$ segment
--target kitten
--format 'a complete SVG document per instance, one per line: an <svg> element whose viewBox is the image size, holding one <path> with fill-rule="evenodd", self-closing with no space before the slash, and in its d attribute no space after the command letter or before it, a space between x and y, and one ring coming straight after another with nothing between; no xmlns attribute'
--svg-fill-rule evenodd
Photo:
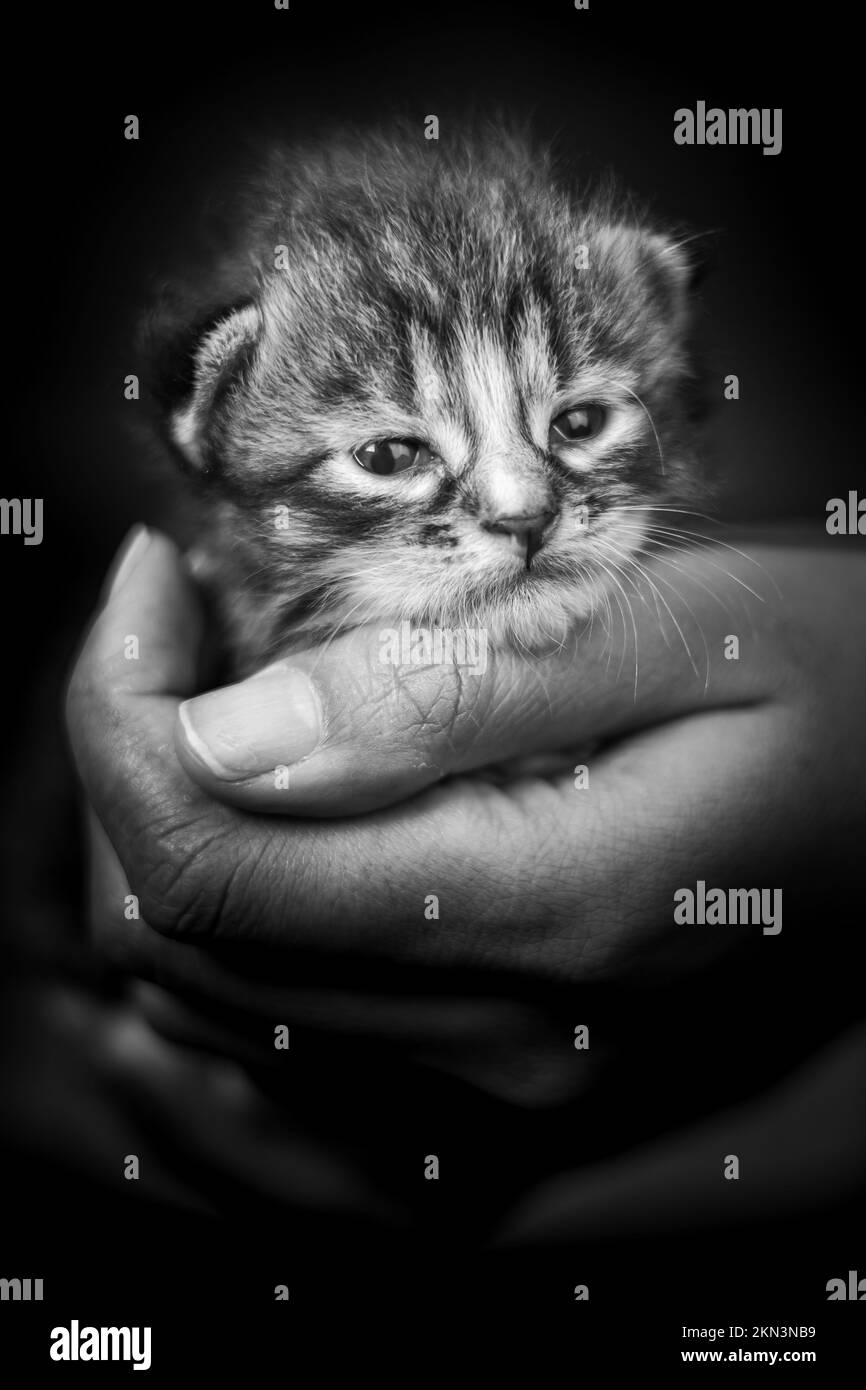
<svg viewBox="0 0 866 1390"><path fill-rule="evenodd" d="M551 157L524 139L492 130L459 143L425 141L421 130L336 139L318 150L277 150L234 216L233 242L156 324L157 391L169 440L192 486L199 571L216 594L236 674L247 674L293 646L312 644L339 629L362 624L484 629L490 644L532 649L561 640L601 602L645 544L652 507L688 502L696 487L692 415L695 380L688 349L690 263L682 245L609 189L581 195L556 173Z"/></svg>

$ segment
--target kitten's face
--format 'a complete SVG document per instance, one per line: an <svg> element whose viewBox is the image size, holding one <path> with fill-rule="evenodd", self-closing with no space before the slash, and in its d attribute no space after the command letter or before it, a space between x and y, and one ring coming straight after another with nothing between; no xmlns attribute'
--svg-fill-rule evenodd
<svg viewBox="0 0 866 1390"><path fill-rule="evenodd" d="M174 419L174 437L202 474L209 519L202 540L220 584L229 589L243 665L272 656L293 636L364 623L484 627L492 641L530 646L562 638L623 575L642 544L647 507L678 495L691 470L680 396L684 379L685 263L663 236L619 219L608 204L573 205L533 166L454 166L422 149L411 156L383 153L365 169L337 161L281 200L278 178L254 236L260 276L250 303L219 321L198 348L194 391Z"/></svg>

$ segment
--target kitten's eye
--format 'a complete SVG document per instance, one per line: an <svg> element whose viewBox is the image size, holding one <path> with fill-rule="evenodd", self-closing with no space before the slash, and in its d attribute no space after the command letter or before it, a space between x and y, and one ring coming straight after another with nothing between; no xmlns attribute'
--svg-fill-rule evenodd
<svg viewBox="0 0 866 1390"><path fill-rule="evenodd" d="M550 427L549 444L550 449L590 438L598 434L604 425L606 418L606 411L602 406L595 404L588 404L564 412L554 419Z"/></svg>
<svg viewBox="0 0 866 1390"><path fill-rule="evenodd" d="M429 462L432 457L430 449L425 445L413 441L397 440L386 440L367 443L354 451L353 456L356 462L366 470L378 475L389 475L405 471L417 464Z"/></svg>

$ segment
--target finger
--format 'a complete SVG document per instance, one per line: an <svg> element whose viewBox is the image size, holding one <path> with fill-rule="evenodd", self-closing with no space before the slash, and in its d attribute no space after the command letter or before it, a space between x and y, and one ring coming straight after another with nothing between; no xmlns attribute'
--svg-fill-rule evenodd
<svg viewBox="0 0 866 1390"><path fill-rule="evenodd" d="M67 692L66 717L72 751L89 803L106 829L135 893L144 892L152 905L167 897L183 898L187 874L203 854L216 853L222 838L243 858L244 825L189 781L174 753L173 730L180 699L195 690L196 660L202 625L199 603L176 547L164 536L138 528L122 548L103 602L76 661Z"/></svg>
<svg viewBox="0 0 866 1390"><path fill-rule="evenodd" d="M866 1126L859 1120L852 1130L850 1118L861 1113L862 1078L866 1055L866 1029L853 1030L822 1051L795 1075L753 1100L633 1150L617 1159L555 1176L528 1193L506 1217L495 1239L496 1246L541 1245L603 1239L615 1232L618 1238L694 1229L722 1221L764 1219L812 1205L821 1192L829 1203L860 1188L866 1153ZM738 1154L749 1180L742 1184L721 1182L721 1154Z"/></svg>
<svg viewBox="0 0 866 1390"><path fill-rule="evenodd" d="M198 1007L163 987L139 979L133 986L132 998L139 1015L159 1034L169 1040L197 1050L260 1067L278 1068L282 1060L282 1051L274 1047L274 1034L261 1026L261 1020L255 1015L251 1027L249 1017L245 1020L247 1027L230 1026L225 1017L213 1018L212 999L206 1001L209 1008Z"/></svg>
<svg viewBox="0 0 866 1390"><path fill-rule="evenodd" d="M279 974L265 986L215 962L212 952L159 936L140 921L130 922L122 905L129 902L129 884L101 824L89 813L90 919L101 954L125 971L140 977L132 993L140 1016L165 1039L207 1053L257 1066L280 1067L293 1030L307 1036L318 1031L368 1042L398 1044L402 1054L514 1104L533 1106L559 1104L586 1088L600 1061L577 1067L566 1022L558 1015L514 999L382 994L279 983Z"/></svg>
<svg viewBox="0 0 866 1390"><path fill-rule="evenodd" d="M402 1043L467 1045L483 1037L508 1038L523 1047L538 1028L529 1008L516 1002L488 998L410 995L328 987L299 982L294 986L274 973L263 981L259 970L246 976L236 962L225 964L212 950L159 935L142 918L115 850L97 817L88 809L88 915L94 942L101 956L118 969L152 983L140 1000L150 1022L170 1037L230 1055L274 1061L274 1026L281 1025ZM205 1004L212 1017L202 1015L200 1005ZM219 1009L225 1012L222 1019L212 1016ZM185 998L199 1011L182 1004Z"/></svg>
<svg viewBox="0 0 866 1390"><path fill-rule="evenodd" d="M206 1195L211 1188L224 1203L227 1182L245 1195L258 1194L267 1200L399 1224L404 1219L401 1208L374 1187L358 1162L306 1132L289 1113L269 1100L234 1061L213 1059L176 1046L154 1033L132 1008L119 1010L100 1050L118 1084L123 1112L147 1114L148 1131L183 1137L184 1150Z"/></svg>
<svg viewBox="0 0 866 1390"><path fill-rule="evenodd" d="M423 794L395 812L374 812L349 828L339 823L281 828L257 864L263 882L273 881L279 865L287 875L282 893L258 893L254 914L229 889L220 900L220 913L204 927L212 938L358 954L401 964L437 965L560 982L600 981L652 972L655 951L662 951L661 972L675 974L701 967L715 954L739 948L759 928L730 926L721 932L676 924L676 892L699 877L711 884L752 884L757 854L765 885L791 881L790 862L814 862L817 804L800 795L798 764L789 754L807 735L799 712L762 705L742 710L709 712L641 735L601 756L592 764L590 788L577 790L570 778L521 784L510 793L467 778ZM831 838L844 827L827 824L825 807L822 833Z"/></svg>
<svg viewBox="0 0 866 1390"><path fill-rule="evenodd" d="M366 628L341 636L322 649L294 654L236 685L199 696L183 703L176 732L178 754L189 775L217 799L256 811L325 816L359 813L401 800L451 774L474 770L510 758L566 748L582 762L582 747L696 709L747 702L768 695L778 671L766 653L766 642L778 641L778 617L768 618L754 584L762 569L748 556L713 548L648 562L603 617L556 651L532 654L493 648L484 632L455 637L414 664L409 634ZM761 663L726 659L733 614L750 641L759 633L765 647Z"/></svg>
<svg viewBox="0 0 866 1390"><path fill-rule="evenodd" d="M137 527L121 548L99 610L76 662L67 693L67 724L80 775L97 811L113 800L131 753L168 746L177 701L195 689L197 651L201 637L201 616L195 593L182 565L180 554L167 538Z"/></svg>
<svg viewBox="0 0 866 1390"><path fill-rule="evenodd" d="M527 1011L504 1001L494 1010L480 1001L467 1001L477 1009L473 1018L462 1009L456 1027L452 1026L452 1000L444 997L426 1016L436 1018L435 1030L411 1018L411 999L374 998L361 994L353 998L351 1014L338 1007L333 1011L334 1027L327 1026L329 1053L335 1039L354 1034L357 1047L374 1044L377 1062L382 1063L382 1043L399 1043L387 1056L421 1063L431 1071L445 1073L514 1105L536 1108L562 1104L588 1089L602 1065L597 1048L592 1060L575 1052L572 1028L540 1019L530 1028ZM212 1017L212 1000L185 1002L184 997L144 982L137 983L132 994L139 1013L155 1031L170 1041L217 1056L271 1069L285 1068L284 1050L275 1050L273 1031L263 1028L258 1015ZM322 1049L307 1027L296 1030L293 1050ZM297 1021L288 998L281 1016L294 1027ZM395 1029L394 1005L402 1012L402 1020ZM309 1006L301 990L294 996ZM285 1051L292 1039L286 1034Z"/></svg>

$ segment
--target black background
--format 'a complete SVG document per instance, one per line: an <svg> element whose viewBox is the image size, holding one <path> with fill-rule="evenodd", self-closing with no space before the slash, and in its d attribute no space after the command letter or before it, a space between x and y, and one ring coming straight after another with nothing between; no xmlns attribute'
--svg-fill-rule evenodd
<svg viewBox="0 0 866 1390"><path fill-rule="evenodd" d="M61 627L65 606L84 614L120 537L134 520L158 521L165 491L135 432L137 406L123 401L122 378L138 367L134 333L149 295L181 253L206 198L267 134L313 134L332 125L437 113L444 127L466 110L525 114L586 177L611 168L665 219L711 236L714 270L702 288L706 346L711 371L740 376L741 400L719 408L713 439L727 478L723 508L730 515L809 518L823 527L825 500L856 486L860 461L856 303L860 286L854 95L857 83L842 17L768 3L746 7L607 0L579 13L568 0L540 0L537 4L333 5L295 0L288 12L259 0L253 5L145 5L107 15L46 11L45 36L22 27L18 41L27 80L20 110L10 119L7 176L12 237L6 301L13 358L7 401L12 437L3 470L5 496L45 496L50 540L40 549L3 546L12 585L25 584L29 602L13 604L5 622L10 642L31 671L39 668L46 636ZM784 108L782 154L765 157L759 147L686 147L673 144L673 111L701 99L710 104ZM123 139L123 117L134 111L143 123L140 142Z"/></svg>
<svg viewBox="0 0 866 1390"><path fill-rule="evenodd" d="M7 119L7 331L13 356L5 379L9 440L3 464L3 495L45 498L45 539L40 548L2 537L8 795L3 878L14 939L54 910L76 920L81 880L59 719L62 676L115 548L130 523L163 517L165 487L123 398L124 375L140 369L133 333L149 291L179 253L204 196L267 133L298 134L400 114L440 116L442 138L463 109L525 113L587 176L611 167L665 219L714 234L714 268L703 289L707 358L720 383L714 445L726 482L722 509L729 517L798 518L821 536L827 499L864 484L859 424L861 232L857 212L857 49L843 12L812 6L592 2L586 13L564 0L525 4L352 5L293 0L289 11L239 1L234 4L145 4L107 10L42 9L19 23L8 62L22 80L15 110ZM819 1324L822 1362L857 1309L823 1303L826 1278L866 1264L849 1209L787 1229L763 1228L644 1246L466 1261L452 1226L403 1250L371 1249L367 1234L324 1223L263 1240L264 1212L228 1234L191 1218L177 1219L13 1158L2 1188L11 1207L0 1244L4 1274L43 1272L52 1296L42 1308L4 1305L3 1318L25 1351L48 1342L40 1329L76 1316L96 1322L153 1323L162 1345L193 1346L197 1318L216 1357L232 1354L231 1318L255 1328L254 1347L278 1350L286 1319L295 1327L317 1310L367 1306L385 1316L399 1302L424 1316L435 1308L539 1304L586 1337L616 1306L623 1321L666 1348L664 1365L673 1363L687 1307L715 1326L727 1320ZM673 111L701 100L709 105L784 108L782 154L769 158L756 147L679 147L673 142ZM592 1322L570 1294L590 1268ZM741 400L721 402L721 378L732 371L740 377ZM123 117L132 112L142 121L139 142L123 139ZM289 1306L268 1303L278 1281L293 1286ZM820 1027L836 1003L809 999ZM840 988L840 1010L853 1009L851 984ZM785 1018L795 1027L797 1001L787 1000ZM843 918L857 915L856 884Z"/></svg>

